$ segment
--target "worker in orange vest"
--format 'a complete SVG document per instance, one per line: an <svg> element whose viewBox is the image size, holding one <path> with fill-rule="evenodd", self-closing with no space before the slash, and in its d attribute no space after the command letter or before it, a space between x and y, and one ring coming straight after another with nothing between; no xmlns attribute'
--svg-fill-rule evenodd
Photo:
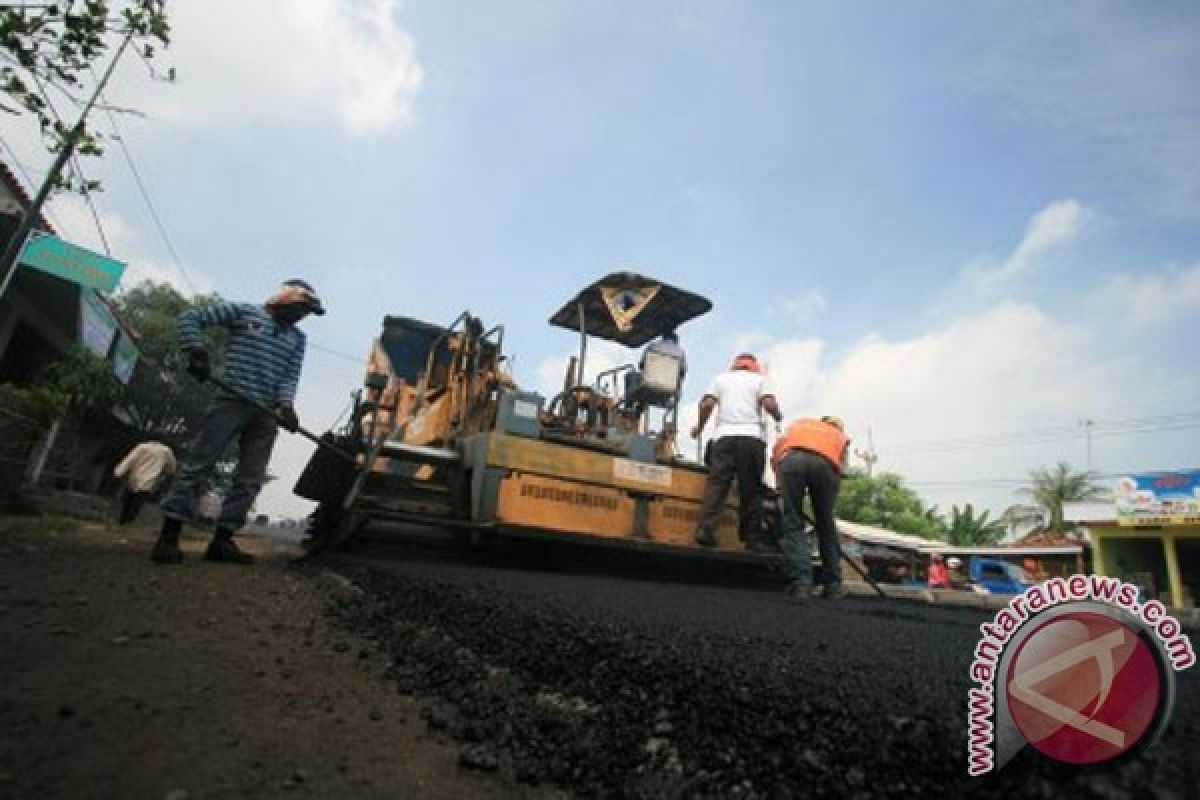
<svg viewBox="0 0 1200 800"><path fill-rule="evenodd" d="M807 418L794 421L777 441L772 454L772 463L776 471L777 485L783 502L780 545L790 561L790 581L786 594L800 602L811 596L834 599L844 595L840 565L841 554L834 513L834 508L850 440L845 434L843 421L831 415L817 419ZM810 546L802 509L805 493L810 497L821 564L822 586L814 586Z"/></svg>

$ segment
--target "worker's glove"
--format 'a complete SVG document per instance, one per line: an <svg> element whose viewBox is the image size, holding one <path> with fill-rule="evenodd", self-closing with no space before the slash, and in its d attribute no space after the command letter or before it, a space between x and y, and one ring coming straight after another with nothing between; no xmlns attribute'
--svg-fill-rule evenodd
<svg viewBox="0 0 1200 800"><path fill-rule="evenodd" d="M296 433L299 428L299 422L298 417L294 409L289 405L283 405L278 408L277 415L279 420L279 424L291 433Z"/></svg>
<svg viewBox="0 0 1200 800"><path fill-rule="evenodd" d="M211 375L211 366L208 352L202 347L192 347L185 350L187 360L186 367L187 372L199 380L204 381L209 379Z"/></svg>

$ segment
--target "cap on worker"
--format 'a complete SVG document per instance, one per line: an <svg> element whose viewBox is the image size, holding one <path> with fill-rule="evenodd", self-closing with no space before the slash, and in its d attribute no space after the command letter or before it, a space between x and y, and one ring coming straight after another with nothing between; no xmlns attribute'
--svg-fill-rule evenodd
<svg viewBox="0 0 1200 800"><path fill-rule="evenodd" d="M294 304L304 305L310 312L320 316L326 313L319 296L310 284L300 279L291 279L284 281L279 291L266 301L266 306L276 306Z"/></svg>
<svg viewBox="0 0 1200 800"><path fill-rule="evenodd" d="M763 369L753 354L747 353L741 353L733 360L730 370L745 370L761 374L763 373Z"/></svg>
<svg viewBox="0 0 1200 800"><path fill-rule="evenodd" d="M822 417L821 418L821 422L828 424L844 432L844 421L837 416L827 415Z"/></svg>

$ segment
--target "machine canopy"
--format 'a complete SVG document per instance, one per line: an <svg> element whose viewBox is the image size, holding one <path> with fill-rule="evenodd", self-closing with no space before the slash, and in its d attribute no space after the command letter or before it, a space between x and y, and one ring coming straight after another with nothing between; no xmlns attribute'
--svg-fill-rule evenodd
<svg viewBox="0 0 1200 800"><path fill-rule="evenodd" d="M588 335L620 343L628 347L639 347L693 318L708 312L712 306L710 301L701 296L631 272L617 272L608 275L584 289L550 318L550 324L571 330L581 331L579 305L583 305L583 332Z"/></svg>

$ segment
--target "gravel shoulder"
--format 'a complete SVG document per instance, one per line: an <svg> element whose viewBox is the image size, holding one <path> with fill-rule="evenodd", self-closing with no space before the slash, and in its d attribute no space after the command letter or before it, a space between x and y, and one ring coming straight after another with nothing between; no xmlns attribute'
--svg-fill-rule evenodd
<svg viewBox="0 0 1200 800"><path fill-rule="evenodd" d="M77 798L257 798L305 796L351 798L509 798L555 796L552 792L519 786L504 776L460 767L461 745L429 731L417 699L399 694L386 675L388 659L363 638L334 628L323 613L333 598L353 591L318 569L301 573L287 565L288 553L261 539L245 545L261 555L254 569L210 564L199 559L207 538L197 533L185 536L186 564L177 568L155 567L146 558L153 534L147 527L113 530L78 523L0 518L0 797Z"/></svg>

